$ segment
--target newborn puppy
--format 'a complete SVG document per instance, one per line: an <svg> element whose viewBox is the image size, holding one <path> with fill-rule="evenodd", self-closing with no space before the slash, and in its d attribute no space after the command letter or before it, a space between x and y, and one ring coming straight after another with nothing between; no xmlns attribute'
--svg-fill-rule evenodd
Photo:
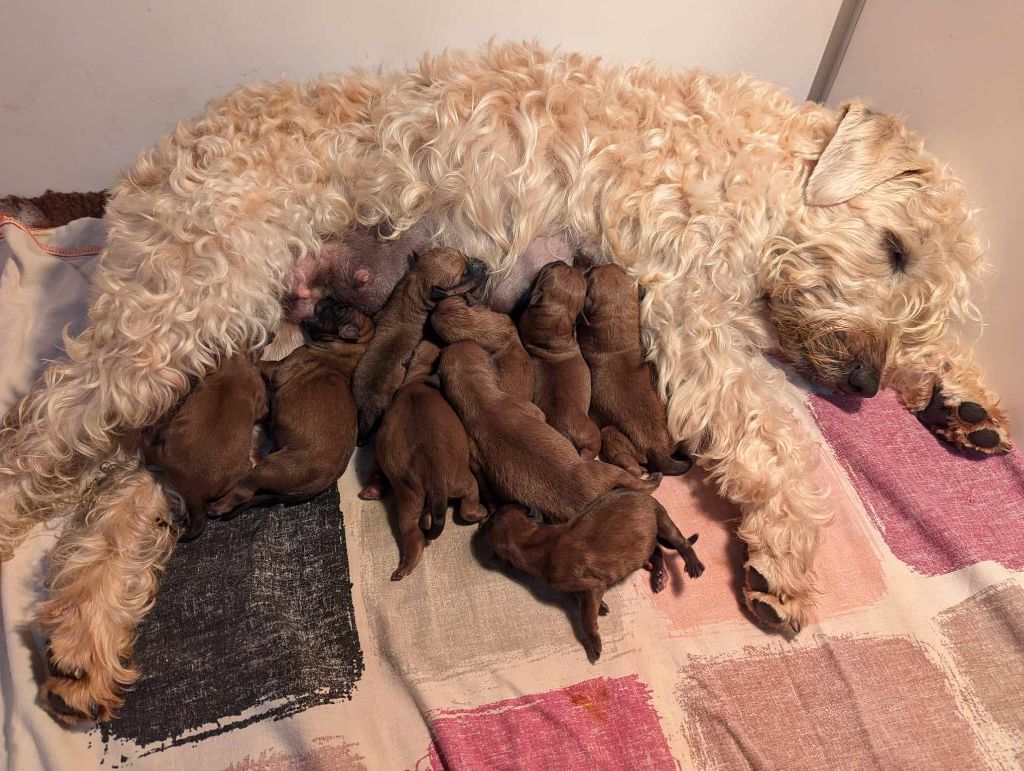
<svg viewBox="0 0 1024 771"><path fill-rule="evenodd" d="M499 388L506 393L528 401L532 399L534 390L533 367L529 356L522 344L513 322L507 315L495 312L482 305L469 303L465 297L451 297L440 302L431 315L430 320L433 329L446 344L467 340L477 343L489 354L496 369Z"/></svg>
<svg viewBox="0 0 1024 771"><path fill-rule="evenodd" d="M486 278L486 268L483 262L475 259L468 260L456 250L437 246L425 252L398 284L384 308L376 319L376 332L354 374L352 390L358 409L358 440L361 445L366 442L405 376L405 366L418 342L422 339L424 324L437 303L449 295L466 293L480 286Z"/></svg>
<svg viewBox="0 0 1024 771"><path fill-rule="evenodd" d="M282 500L293 502L309 499L330 486L344 473L354 449L356 434L356 409L350 390L351 375L374 333L370 318L358 310L340 307L329 300L317 305L317 322L309 325L314 342L298 348L279 362L261 362L260 367L272 391L270 425L267 429L276 449L267 455L230 490L208 508L211 514L221 515L259 503Z"/></svg>
<svg viewBox="0 0 1024 771"><path fill-rule="evenodd" d="M562 524L544 524L536 513L531 516L523 506L507 505L501 508L487 526L491 545L497 555L528 574L542 579L557 590L576 594L580 600L586 649L591 662L599 659L602 648L597 616L608 612L602 597L608 588L626 578L649 561L661 566L664 559L659 543L678 552L684 559L687 575L698 578L705 569L692 548L698 537L684 538L661 504L650 496L639 492L619 489L609 493L594 502L575 520Z"/></svg>
<svg viewBox="0 0 1024 771"><path fill-rule="evenodd" d="M183 498L186 516L180 540L186 541L196 538L205 527L207 506L230 490L253 466L251 456L254 426L265 419L268 411L266 387L259 369L246 354L239 353L225 362L196 386L169 419L145 435L143 451L146 464L161 469L168 484Z"/></svg>
<svg viewBox="0 0 1024 771"><path fill-rule="evenodd" d="M401 545L401 560L391 579L396 582L411 573L421 559L426 538L435 539L443 530L449 498L461 499L460 514L469 522L481 521L486 513L480 505L476 480L470 470L468 439L459 419L437 388L426 382L441 350L425 339L415 349L404 381L383 419L377 436L376 455L379 466L390 482L396 494Z"/></svg>
<svg viewBox="0 0 1024 771"><path fill-rule="evenodd" d="M520 336L532 360L534 372L533 402L540 407L550 425L574 444L583 460L594 460L600 449L601 437L599 429L588 417L591 399L591 374L575 340L576 319L582 310L586 293L586 280L582 271L561 262L552 262L542 268L535 281L529 303L519 319Z"/></svg>
<svg viewBox="0 0 1024 771"><path fill-rule="evenodd" d="M587 274L587 290L582 317L577 329L579 347L590 370L592 386L591 413L602 427L602 455L636 474L643 474L642 464L668 475L684 474L693 465L688 457L676 454L676 446L668 433L666 408L657 391L652 366L645 360L640 340L639 303L637 292L630 278L620 266L602 265L590 269Z"/></svg>
<svg viewBox="0 0 1024 771"><path fill-rule="evenodd" d="M542 412L533 403L508 395L498 387L496 375L483 348L475 343L466 341L453 344L442 351L439 369L443 393L460 417L470 439L470 447L474 460L490 487L504 500L536 507L552 520L562 522L575 518L589 504L618 486L648 492L656 488L661 476L642 481L616 466L582 460L571 443L546 423Z"/></svg>

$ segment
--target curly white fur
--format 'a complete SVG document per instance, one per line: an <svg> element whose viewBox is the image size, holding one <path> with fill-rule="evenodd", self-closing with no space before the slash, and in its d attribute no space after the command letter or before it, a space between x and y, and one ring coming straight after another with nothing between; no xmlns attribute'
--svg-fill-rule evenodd
<svg viewBox="0 0 1024 771"><path fill-rule="evenodd" d="M807 481L814 450L781 398L784 377L763 355L779 345L802 372L833 386L854 357L868 361L919 410L941 378L952 407L967 398L984 405L1005 449L1005 418L968 359L941 343L950 320L973 317L966 291L981 254L961 186L897 121L853 105L841 113L815 104L796 105L782 90L749 77L669 72L647 65L618 69L577 54L555 54L530 45L500 45L480 53L426 57L417 69L389 74L358 72L301 84L275 83L241 87L178 127L140 157L115 187L107 215L110 237L99 268L89 327L11 416L0 438L0 470L16 503L0 520L0 553L10 554L36 521L69 511L113 452L134 452L136 431L166 412L197 378L234 350L263 346L278 327L295 260L354 223L403 231L424 220L436 223L435 240L482 259L499 275L507 273L534 237L562 234L594 255L623 264L646 290L642 307L645 338L658 369L673 434L689 443L726 496L740 505L751 564L768 585L747 585L748 603L764 621L799 626L811 597L813 556L829 513L822 492ZM83 696L76 704L113 704L105 691ZM903 259L896 271L890 246L895 237ZM98 496L92 506L119 506Z"/></svg>

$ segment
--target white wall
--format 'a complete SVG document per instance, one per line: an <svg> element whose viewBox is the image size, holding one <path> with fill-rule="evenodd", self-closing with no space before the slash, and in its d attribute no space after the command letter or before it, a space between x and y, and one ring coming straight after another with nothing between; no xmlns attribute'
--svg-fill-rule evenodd
<svg viewBox="0 0 1024 771"><path fill-rule="evenodd" d="M400 64L442 47L474 47L489 38L528 39L602 55L624 63L648 58L679 66L700 64L723 72L744 68L789 87L800 100L806 96L841 0L632 0L516 0L500 3L460 0L454 2L299 0L292 2L257 0L38 0L4 5L0 47L0 194L36 195L46 189L79 190L104 188L132 157L177 121L197 113L206 101L240 82L283 76L298 79L355 65Z"/></svg>
<svg viewBox="0 0 1024 771"><path fill-rule="evenodd" d="M1024 440L1024 269L1020 252L1024 171L1024 7L1022 0L987 0L981 4L954 0L867 0L830 96L831 105L856 95L865 96L879 110L907 114L910 126L928 135L930 149L950 164L965 181L970 195L982 210L980 227L990 242L989 258L996 270L977 299L988 323L976 347L991 386L1000 394L1016 426L1016 442Z"/></svg>

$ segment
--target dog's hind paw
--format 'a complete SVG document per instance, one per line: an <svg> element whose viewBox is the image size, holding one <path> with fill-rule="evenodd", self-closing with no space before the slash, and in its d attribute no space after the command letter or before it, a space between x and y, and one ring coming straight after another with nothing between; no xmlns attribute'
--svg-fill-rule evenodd
<svg viewBox="0 0 1024 771"><path fill-rule="evenodd" d="M1012 446L1005 427L1005 417L998 408L987 408L981 404L947 392L941 385L935 385L928 406L915 414L919 421L937 436L961 449L987 455L1009 452Z"/></svg>
<svg viewBox="0 0 1024 771"><path fill-rule="evenodd" d="M40 688L40 700L44 707L60 722L70 725L74 725L88 722L103 722L111 719L114 710L122 704L118 689L110 685L104 685L81 669L70 670L63 668L55 662L52 653L48 647L47 652L47 663L49 675Z"/></svg>
<svg viewBox="0 0 1024 771"><path fill-rule="evenodd" d="M784 595L780 592L773 591L769 582L762 573L748 561L744 566L744 581L743 594L747 609L763 624L780 630L798 633L801 629L805 620L805 613L803 604L797 597Z"/></svg>

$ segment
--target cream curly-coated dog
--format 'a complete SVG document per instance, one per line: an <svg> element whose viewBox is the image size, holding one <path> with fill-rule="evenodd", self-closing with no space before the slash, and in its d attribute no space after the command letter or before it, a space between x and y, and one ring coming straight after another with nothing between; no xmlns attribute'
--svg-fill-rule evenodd
<svg viewBox="0 0 1024 771"><path fill-rule="evenodd" d="M961 183L897 120L852 103L837 111L815 104L795 104L782 90L749 77L663 71L651 66L612 69L591 58L519 44L424 59L418 69L390 74L359 72L302 84L276 83L242 87L165 136L121 177L108 207L109 241L101 263L87 329L8 419L0 443L4 504L0 521L0 552L8 556L36 523L61 514L74 516L60 541L40 623L51 639L53 673L42 689L53 709L71 720L89 715L107 719L135 674L130 665L133 630L151 602L155 579L174 543L168 496L140 465L138 432L175 404L192 382L236 350L264 346L282 323L282 306L325 239L357 223L395 234L430 221L433 239L485 260L497 276L522 274L515 263L535 238L562 238L599 260L618 261L644 289L642 320L675 437L688 443L721 491L743 510L739 532L749 549L744 591L749 608L764 622L798 630L812 596L812 560L829 516L824 497L807 479L817 451L783 400L784 375L764 358L767 350L779 347L800 372L823 385L870 397L881 384L897 388L910 410L924 414L937 434L961 447L988 454L1009 448L1005 416L965 349L943 341L951 322L977 317L967 293L982 254Z"/></svg>

